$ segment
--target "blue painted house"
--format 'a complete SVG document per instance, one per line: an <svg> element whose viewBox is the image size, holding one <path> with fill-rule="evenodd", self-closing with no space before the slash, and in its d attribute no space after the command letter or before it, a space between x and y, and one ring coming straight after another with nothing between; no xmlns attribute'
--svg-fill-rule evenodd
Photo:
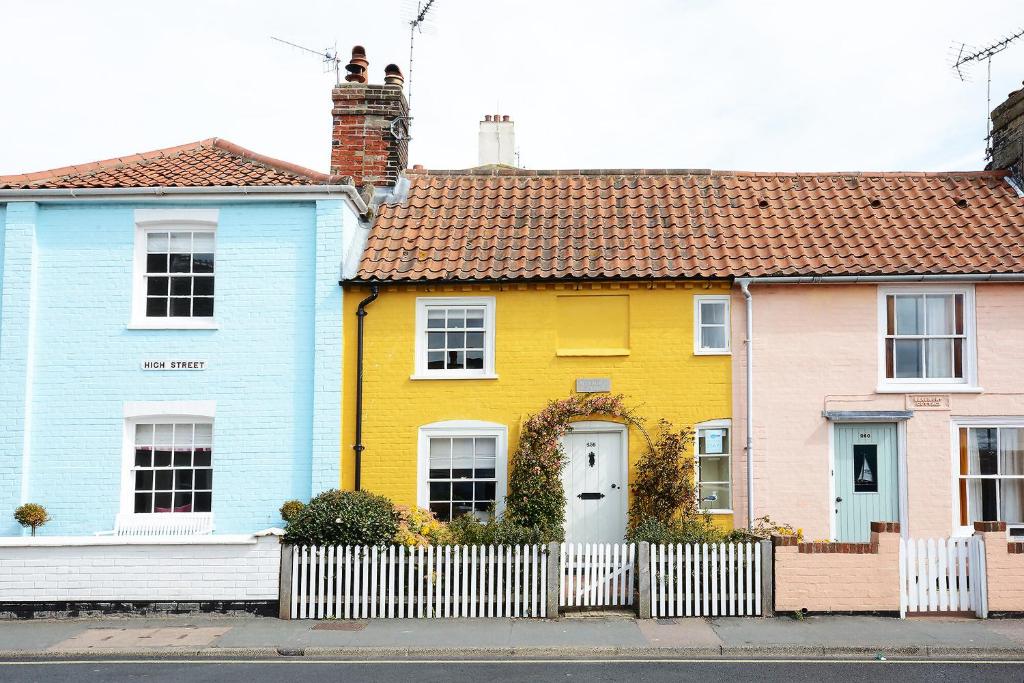
<svg viewBox="0 0 1024 683"><path fill-rule="evenodd" d="M23 502L42 503L53 517L42 534L246 532L280 525L280 503L338 486L341 406L342 275L347 243L358 235L360 218L368 209L348 176L323 174L258 155L218 138L84 166L0 178L0 535L24 534L11 514Z"/></svg>

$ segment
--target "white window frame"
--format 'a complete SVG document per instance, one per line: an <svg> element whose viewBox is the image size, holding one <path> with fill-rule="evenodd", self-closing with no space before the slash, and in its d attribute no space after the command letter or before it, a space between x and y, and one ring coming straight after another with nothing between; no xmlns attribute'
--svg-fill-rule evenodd
<svg viewBox="0 0 1024 683"><path fill-rule="evenodd" d="M217 259L216 235L220 209L136 209L134 213L135 229L133 264L131 316L127 328L133 329L218 329L216 318L218 293L214 294L215 316L210 318L170 317L151 318L146 316L146 272L147 238L149 232L190 231L213 232L215 243L214 254L215 264Z"/></svg>
<svg viewBox="0 0 1024 683"><path fill-rule="evenodd" d="M696 489L698 510L712 514L734 514L735 493L733 479L733 433L731 419L718 419L698 423L694 428L694 449L695 471L694 482ZM704 508L700 492L700 460L704 457L727 457L727 471L729 475L729 482L703 482L715 484L727 483L729 488L731 506L727 509L716 509ZM699 439L700 431L708 429L724 429L728 431L729 447L723 454L702 454L699 450Z"/></svg>
<svg viewBox="0 0 1024 683"><path fill-rule="evenodd" d="M877 380L876 393L912 393L917 392L980 393L984 390L977 385L975 289L973 285L937 285L879 286L877 292ZM922 295L961 294L964 298L964 319L963 378L886 378L887 297L891 295Z"/></svg>
<svg viewBox="0 0 1024 683"><path fill-rule="evenodd" d="M731 295L695 295L693 299L694 337L694 355L731 355ZM725 345L721 348L705 348L701 346L701 330L703 326L717 327L717 324L703 324L701 317L701 303L723 303L725 307L724 325L725 339Z"/></svg>
<svg viewBox="0 0 1024 683"><path fill-rule="evenodd" d="M417 297L416 302L415 319L414 372L410 379L419 380L458 379L497 379L495 372L495 296L482 296L480 297ZM484 307L484 365L483 369L441 370L431 370L427 368L426 334L427 330L427 312L430 307Z"/></svg>
<svg viewBox="0 0 1024 683"><path fill-rule="evenodd" d="M495 488L495 513L499 516L504 512L504 503L507 493L508 431L505 425L492 422L472 420L451 420L437 422L421 426L418 432L417 499L417 505L422 508L429 508L429 457L430 453L429 442L431 438L447 438L492 437L496 439Z"/></svg>
<svg viewBox="0 0 1024 683"><path fill-rule="evenodd" d="M144 520L158 517L164 520L181 519L194 516L212 517L213 512L144 513L134 513L135 477L135 428L137 424L209 423L215 425L216 405L214 401L170 401L168 402L125 402L124 408L121 480L120 511L119 517L124 520ZM216 470L216 435L215 433L211 468Z"/></svg>
<svg viewBox="0 0 1024 683"><path fill-rule="evenodd" d="M961 511L960 507L959 484L961 478L960 469L960 446L959 435L960 429L981 428L999 429L1012 428L1024 428L1024 416L1016 417L954 417L951 421L951 463L952 483L951 493L953 502L952 507L952 528L954 536L970 536L974 534L973 524L964 527L960 523ZM1008 524L1006 534L1012 540L1024 540L1021 536L1010 536L1011 530L1019 530L1024 529L1024 524ZM968 478L986 478L991 479L1014 478L1021 478L1021 475L1010 475L1005 477L1000 475L987 475L983 477L973 476Z"/></svg>

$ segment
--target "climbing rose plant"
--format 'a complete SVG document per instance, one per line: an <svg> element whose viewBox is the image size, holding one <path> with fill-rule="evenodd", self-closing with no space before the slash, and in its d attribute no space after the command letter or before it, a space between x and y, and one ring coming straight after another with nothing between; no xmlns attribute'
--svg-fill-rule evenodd
<svg viewBox="0 0 1024 683"><path fill-rule="evenodd" d="M559 440L572 430L572 420L595 416L619 418L636 427L642 427L632 410L626 407L623 395L573 395L568 398L550 401L541 411L528 417L522 429L517 450L513 455L509 480L509 492L506 498L506 518L523 527L537 529L546 540L562 540L564 536L565 508L566 499L561 477L566 459Z"/></svg>
<svg viewBox="0 0 1024 683"><path fill-rule="evenodd" d="M659 421L653 445L637 462L631 488L632 495L629 513L629 531L634 530L647 520L654 520L663 525L668 525L679 519L690 519L698 514L697 498L694 479L694 459L686 451L694 440L694 431L689 428L676 429L669 421L663 419Z"/></svg>

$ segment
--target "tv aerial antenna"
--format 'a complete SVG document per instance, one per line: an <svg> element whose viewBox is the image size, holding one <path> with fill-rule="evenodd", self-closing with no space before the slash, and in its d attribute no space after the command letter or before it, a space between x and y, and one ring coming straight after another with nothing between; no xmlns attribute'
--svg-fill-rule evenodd
<svg viewBox="0 0 1024 683"><path fill-rule="evenodd" d="M413 91L413 64L415 37L419 33L423 33L426 28L428 33L433 32L432 16L429 15L437 0L417 0L414 5L410 0L407 5L410 17L407 23L410 29L408 76L408 99L410 111Z"/></svg>
<svg viewBox="0 0 1024 683"><path fill-rule="evenodd" d="M989 159L992 153L991 144L991 82L992 60L993 56L1007 49L1014 41L1024 38L1024 28L988 46L978 49L960 42L954 61L953 68L962 82L968 80L963 70L968 64L985 62L987 71L986 96L986 154Z"/></svg>
<svg viewBox="0 0 1024 683"><path fill-rule="evenodd" d="M341 81L340 73L341 71L341 61L338 56L336 45L330 48L325 48L322 50L318 50L297 44L274 36L270 36L271 39L289 46L320 57L323 65L323 73L333 71L335 75L336 85L340 85Z"/></svg>

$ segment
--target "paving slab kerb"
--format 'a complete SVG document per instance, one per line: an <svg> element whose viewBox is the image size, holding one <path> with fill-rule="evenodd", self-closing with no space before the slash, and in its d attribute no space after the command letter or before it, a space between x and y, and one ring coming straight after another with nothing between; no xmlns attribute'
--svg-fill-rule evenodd
<svg viewBox="0 0 1024 683"><path fill-rule="evenodd" d="M284 621L268 618L188 617L15 621L0 622L0 650L3 657L138 656L262 657L271 656L343 657L547 657L655 656L686 657L721 656L832 656L1007 657L1024 659L1024 619L986 620L939 618L898 619L877 617L848 617L684 619L639 620L621 615L595 618L531 619L470 619L327 621Z"/></svg>

